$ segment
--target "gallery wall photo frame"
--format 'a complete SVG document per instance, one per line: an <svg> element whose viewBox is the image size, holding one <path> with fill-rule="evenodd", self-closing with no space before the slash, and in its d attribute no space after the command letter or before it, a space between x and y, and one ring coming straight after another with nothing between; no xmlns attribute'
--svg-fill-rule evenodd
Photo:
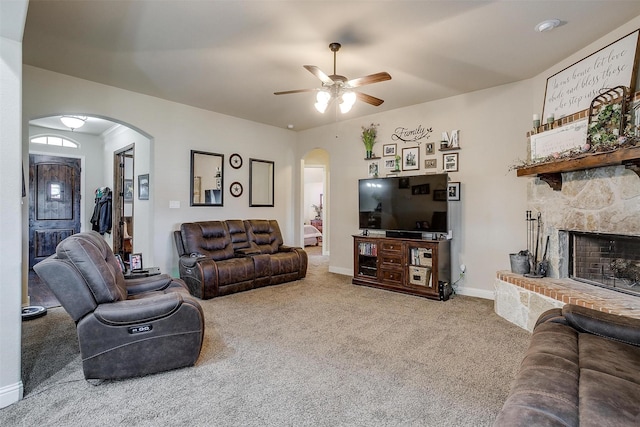
<svg viewBox="0 0 640 427"><path fill-rule="evenodd" d="M397 152L397 145L395 144L384 144L383 147L383 157L386 157L391 156L395 157L395 156Z"/></svg>
<svg viewBox="0 0 640 427"><path fill-rule="evenodd" d="M425 169L428 169L437 168L437 159L433 158L429 159L425 159L424 164Z"/></svg>
<svg viewBox="0 0 640 427"><path fill-rule="evenodd" d="M449 202L450 201L460 201L460 182L449 182L447 192Z"/></svg>
<svg viewBox="0 0 640 427"><path fill-rule="evenodd" d="M427 155L436 153L435 152L434 145L434 143L426 143L425 146L425 152Z"/></svg>
<svg viewBox="0 0 640 427"><path fill-rule="evenodd" d="M444 153L443 156L443 172L457 172L459 169L458 153Z"/></svg>
<svg viewBox="0 0 640 427"><path fill-rule="evenodd" d="M420 170L419 157L419 147L414 147L410 148L402 148L402 171L415 170Z"/></svg>
<svg viewBox="0 0 640 427"><path fill-rule="evenodd" d="M371 178L377 178L379 174L379 165L378 161L373 161L368 164L368 177Z"/></svg>
<svg viewBox="0 0 640 427"><path fill-rule="evenodd" d="M149 200L149 174L140 174L142 175L138 175L138 199L141 200Z"/></svg>

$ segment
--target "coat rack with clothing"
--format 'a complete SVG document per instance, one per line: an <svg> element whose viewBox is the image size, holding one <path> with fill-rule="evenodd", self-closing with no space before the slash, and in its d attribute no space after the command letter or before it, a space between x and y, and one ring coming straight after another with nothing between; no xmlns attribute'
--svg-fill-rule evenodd
<svg viewBox="0 0 640 427"><path fill-rule="evenodd" d="M100 187L95 190L95 204L93 213L90 221L92 225L92 230L96 231L102 235L106 233L111 234L112 226L112 190L108 187Z"/></svg>

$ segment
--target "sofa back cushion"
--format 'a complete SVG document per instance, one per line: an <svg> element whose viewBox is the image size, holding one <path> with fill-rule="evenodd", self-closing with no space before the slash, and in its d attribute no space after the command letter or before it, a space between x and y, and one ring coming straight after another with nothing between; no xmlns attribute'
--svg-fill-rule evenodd
<svg viewBox="0 0 640 427"><path fill-rule="evenodd" d="M247 233L250 241L264 254L270 254L278 252L279 248L283 243L282 235L276 220L246 220L245 225L247 229Z"/></svg>
<svg viewBox="0 0 640 427"><path fill-rule="evenodd" d="M225 220L229 232L234 251L237 251L241 249L246 249L252 246L247 233L244 221L242 220Z"/></svg>
<svg viewBox="0 0 640 427"><path fill-rule="evenodd" d="M94 297L97 304L113 302L127 299L127 291L122 270L110 247L101 235L94 231L75 234L65 239L57 246L56 253L58 259L72 264L83 279L84 283L75 283L74 286L85 286L89 288Z"/></svg>
<svg viewBox="0 0 640 427"><path fill-rule="evenodd" d="M203 222L183 223L181 226L181 233L184 249L187 254L198 253L216 261L232 258L234 257L234 251L230 236L225 222L221 221L201 221Z"/></svg>

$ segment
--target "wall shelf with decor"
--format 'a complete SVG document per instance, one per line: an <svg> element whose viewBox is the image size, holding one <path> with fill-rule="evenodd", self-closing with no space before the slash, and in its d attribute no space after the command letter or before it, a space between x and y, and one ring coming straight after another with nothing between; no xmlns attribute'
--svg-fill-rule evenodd
<svg viewBox="0 0 640 427"><path fill-rule="evenodd" d="M454 151L462 149L459 147L448 147L446 148L440 148L439 151Z"/></svg>
<svg viewBox="0 0 640 427"><path fill-rule="evenodd" d="M373 157L366 157L363 159L368 161L371 160L378 160L382 158L380 157L375 156Z"/></svg>
<svg viewBox="0 0 640 427"><path fill-rule="evenodd" d="M614 151L589 154L564 160L560 160L547 163L523 167L517 169L517 177L538 177L549 185L554 190L559 192L562 188L562 172L571 172L609 166L623 165L634 172L640 177L640 145L628 148L621 148Z"/></svg>

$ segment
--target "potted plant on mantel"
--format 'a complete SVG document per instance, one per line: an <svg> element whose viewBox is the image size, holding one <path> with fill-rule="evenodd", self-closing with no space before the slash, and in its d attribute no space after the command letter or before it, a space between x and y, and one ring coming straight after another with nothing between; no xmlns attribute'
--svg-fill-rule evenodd
<svg viewBox="0 0 640 427"><path fill-rule="evenodd" d="M376 142L378 124L371 123L368 127L362 126L362 133L361 138L366 150L366 158L368 159L373 157L373 147L377 141Z"/></svg>

